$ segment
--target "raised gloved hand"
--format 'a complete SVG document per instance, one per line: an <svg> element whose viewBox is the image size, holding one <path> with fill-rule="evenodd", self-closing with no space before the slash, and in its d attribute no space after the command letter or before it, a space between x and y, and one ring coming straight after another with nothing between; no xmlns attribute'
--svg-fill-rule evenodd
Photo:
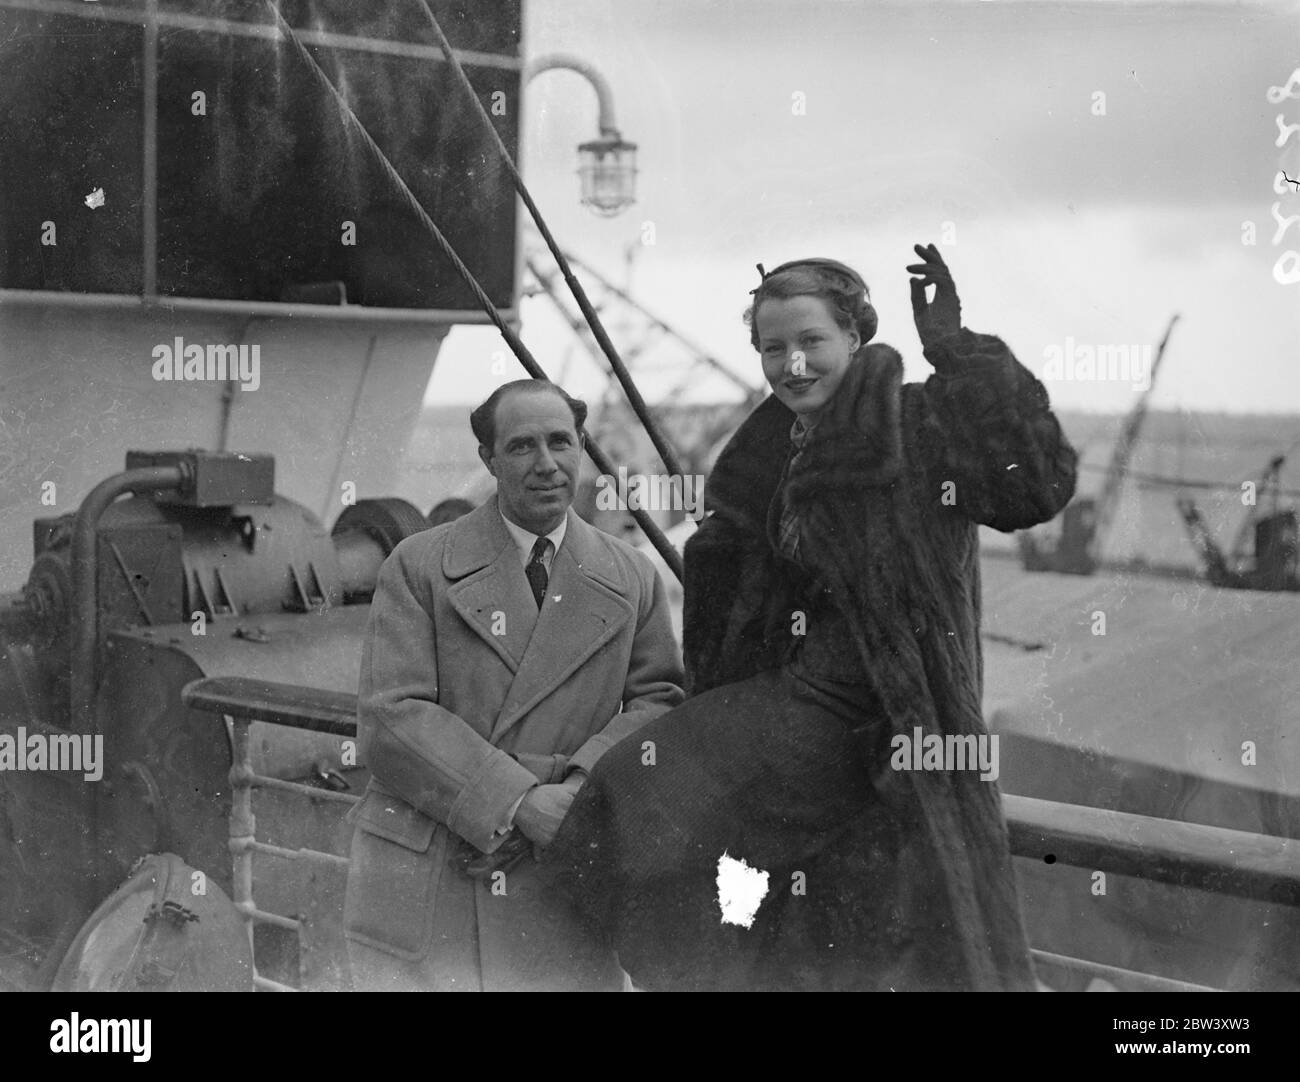
<svg viewBox="0 0 1300 1082"><path fill-rule="evenodd" d="M914 319L923 348L927 348L947 335L958 332L961 327L961 306L951 273L934 244L924 246L917 244L914 249L924 262L905 267L909 273L917 276L910 283ZM935 285L934 300L928 300L926 290L929 285Z"/></svg>

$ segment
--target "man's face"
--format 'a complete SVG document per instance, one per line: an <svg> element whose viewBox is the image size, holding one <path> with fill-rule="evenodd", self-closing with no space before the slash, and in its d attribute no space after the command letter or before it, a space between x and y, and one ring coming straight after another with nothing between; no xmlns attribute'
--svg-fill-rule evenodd
<svg viewBox="0 0 1300 1082"><path fill-rule="evenodd" d="M480 445L478 454L496 480L500 510L509 520L539 536L558 528L575 496L583 450L570 408L558 394L548 390L514 391L497 404L495 419L495 445L490 453Z"/></svg>

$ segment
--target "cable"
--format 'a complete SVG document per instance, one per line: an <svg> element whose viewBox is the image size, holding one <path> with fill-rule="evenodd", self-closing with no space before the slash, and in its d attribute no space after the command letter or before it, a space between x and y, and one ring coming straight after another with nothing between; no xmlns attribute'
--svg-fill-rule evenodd
<svg viewBox="0 0 1300 1082"><path fill-rule="evenodd" d="M648 407L609 338L599 318L536 206L509 152L481 101L469 81L449 42L426 0L420 0L420 5L450 65L493 140L518 193L536 224L615 375L644 426L670 475L682 477L683 471L674 451L653 419Z"/></svg>
<svg viewBox="0 0 1300 1082"><path fill-rule="evenodd" d="M1167 487L1240 492L1242 483L1235 483L1171 477L1134 471L1129 471L1125 476L1149 487ZM1080 464L1079 469L1091 472L1106 472L1108 467L1101 464ZM1277 489L1280 495L1300 499L1300 490L1288 489Z"/></svg>
<svg viewBox="0 0 1300 1082"><path fill-rule="evenodd" d="M336 103L343 121L363 142L407 205L434 238L440 248L472 291L480 304L527 372L534 378L551 382L517 334L506 323L475 277L419 202L383 152L281 14L274 0L265 0L282 34L291 44L317 80ZM682 558L648 513L638 507L629 509L639 525L679 581L683 580ZM588 434L585 440L586 451L599 471L608 476L616 475L616 467Z"/></svg>

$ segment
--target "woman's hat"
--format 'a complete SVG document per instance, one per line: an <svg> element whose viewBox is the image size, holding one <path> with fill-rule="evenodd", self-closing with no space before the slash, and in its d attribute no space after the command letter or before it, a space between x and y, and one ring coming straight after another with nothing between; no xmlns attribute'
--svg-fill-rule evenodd
<svg viewBox="0 0 1300 1082"><path fill-rule="evenodd" d="M844 277L863 292L865 300L857 320L857 327L862 345L873 339L878 328L878 317L870 300L869 290L861 276L849 266L836 260L825 258L810 258L786 262L768 273L760 262L756 266L764 282L770 276L795 267L812 267L817 269L828 270ZM749 291L751 295L756 294L761 287Z"/></svg>
<svg viewBox="0 0 1300 1082"><path fill-rule="evenodd" d="M843 263L832 259L824 258L809 258L785 262L770 272L766 271L761 263L756 265L761 277L765 281L767 277L798 266L807 266L830 270L844 276L859 287L869 296L869 290L861 276L850 267ZM757 292L761 285L750 291L751 295Z"/></svg>

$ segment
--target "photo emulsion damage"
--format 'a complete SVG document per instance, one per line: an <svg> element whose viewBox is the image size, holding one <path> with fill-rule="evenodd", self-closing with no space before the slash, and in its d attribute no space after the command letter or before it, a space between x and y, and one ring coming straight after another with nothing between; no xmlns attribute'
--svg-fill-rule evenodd
<svg viewBox="0 0 1300 1082"><path fill-rule="evenodd" d="M1287 2L871 0L0 0L0 988L16 991L1300 991L1300 381L1300 11ZM1248 1056L1253 1037L1246 1011L1172 1008L1112 1007L1097 1031L1113 1055ZM165 1059L166 1021L80 1003L54 1020L49 1050Z"/></svg>

